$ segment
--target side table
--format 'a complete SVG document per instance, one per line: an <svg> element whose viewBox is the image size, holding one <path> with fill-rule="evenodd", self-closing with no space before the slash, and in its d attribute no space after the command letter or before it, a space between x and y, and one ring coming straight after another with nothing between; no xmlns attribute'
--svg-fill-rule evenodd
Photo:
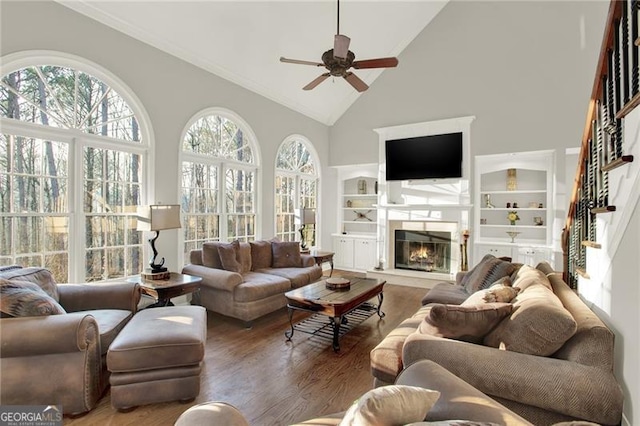
<svg viewBox="0 0 640 426"><path fill-rule="evenodd" d="M148 306L148 308L155 307L174 306L170 299L186 294L198 292L203 278L195 276L171 272L170 277L166 279L157 280L143 279L140 275L132 276L127 279L128 282L137 283L140 285L143 294L153 297L157 301L153 304Z"/></svg>
<svg viewBox="0 0 640 426"><path fill-rule="evenodd" d="M330 262L331 269L329 277L331 278L334 266L333 261L334 252L313 250L309 253L314 258L317 265L322 266L322 263L326 262Z"/></svg>

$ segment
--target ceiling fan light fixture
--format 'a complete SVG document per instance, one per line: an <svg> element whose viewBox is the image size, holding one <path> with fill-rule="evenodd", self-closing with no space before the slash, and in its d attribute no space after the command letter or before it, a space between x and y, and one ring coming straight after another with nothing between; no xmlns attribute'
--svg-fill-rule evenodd
<svg viewBox="0 0 640 426"><path fill-rule="evenodd" d="M343 59L347 58L348 51L350 42L350 38L344 35L336 34L334 37L334 47L333 52L335 58Z"/></svg>

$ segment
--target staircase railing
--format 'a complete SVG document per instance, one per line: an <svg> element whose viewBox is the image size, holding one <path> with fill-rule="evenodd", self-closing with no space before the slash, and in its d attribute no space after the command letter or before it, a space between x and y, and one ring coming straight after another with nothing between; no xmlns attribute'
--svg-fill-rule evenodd
<svg viewBox="0 0 640 426"><path fill-rule="evenodd" d="M596 239L596 215L616 212L616 206L609 204L609 171L633 161L633 156L624 154L623 118L640 103L639 70L640 42L639 22L640 14L640 0L611 0L602 44L582 138L578 164L562 239L565 269L564 274L565 281L573 288L577 287L578 275L588 277L586 265L586 247L601 248Z"/></svg>

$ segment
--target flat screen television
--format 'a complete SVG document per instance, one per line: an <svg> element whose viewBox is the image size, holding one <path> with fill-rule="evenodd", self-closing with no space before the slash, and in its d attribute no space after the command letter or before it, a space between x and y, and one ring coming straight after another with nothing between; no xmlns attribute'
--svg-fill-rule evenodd
<svg viewBox="0 0 640 426"><path fill-rule="evenodd" d="M403 139L387 140L385 144L386 170L386 180L391 181L405 180L462 178L462 163L463 157L462 132L454 133L407 138Z"/></svg>

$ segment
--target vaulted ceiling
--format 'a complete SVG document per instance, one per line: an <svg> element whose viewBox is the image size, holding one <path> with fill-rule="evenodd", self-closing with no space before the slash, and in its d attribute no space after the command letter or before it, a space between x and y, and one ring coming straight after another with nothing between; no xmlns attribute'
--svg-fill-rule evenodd
<svg viewBox="0 0 640 426"><path fill-rule="evenodd" d="M323 52L333 47L333 37L336 32L337 3L332 0L264 1L164 1L123 1L57 0L63 5L124 33L328 125L332 125L361 95L340 77L328 79L313 90L303 92L302 88L326 70L306 65L286 64L279 61L281 56L320 63ZM342 0L340 4L340 33L351 37L350 50L354 52L357 60L400 55L403 50L439 12L448 0L378 1ZM383 72L395 72L392 68L387 70L377 69L353 70L369 86L375 86L375 80ZM399 67L403 67L401 57Z"/></svg>

